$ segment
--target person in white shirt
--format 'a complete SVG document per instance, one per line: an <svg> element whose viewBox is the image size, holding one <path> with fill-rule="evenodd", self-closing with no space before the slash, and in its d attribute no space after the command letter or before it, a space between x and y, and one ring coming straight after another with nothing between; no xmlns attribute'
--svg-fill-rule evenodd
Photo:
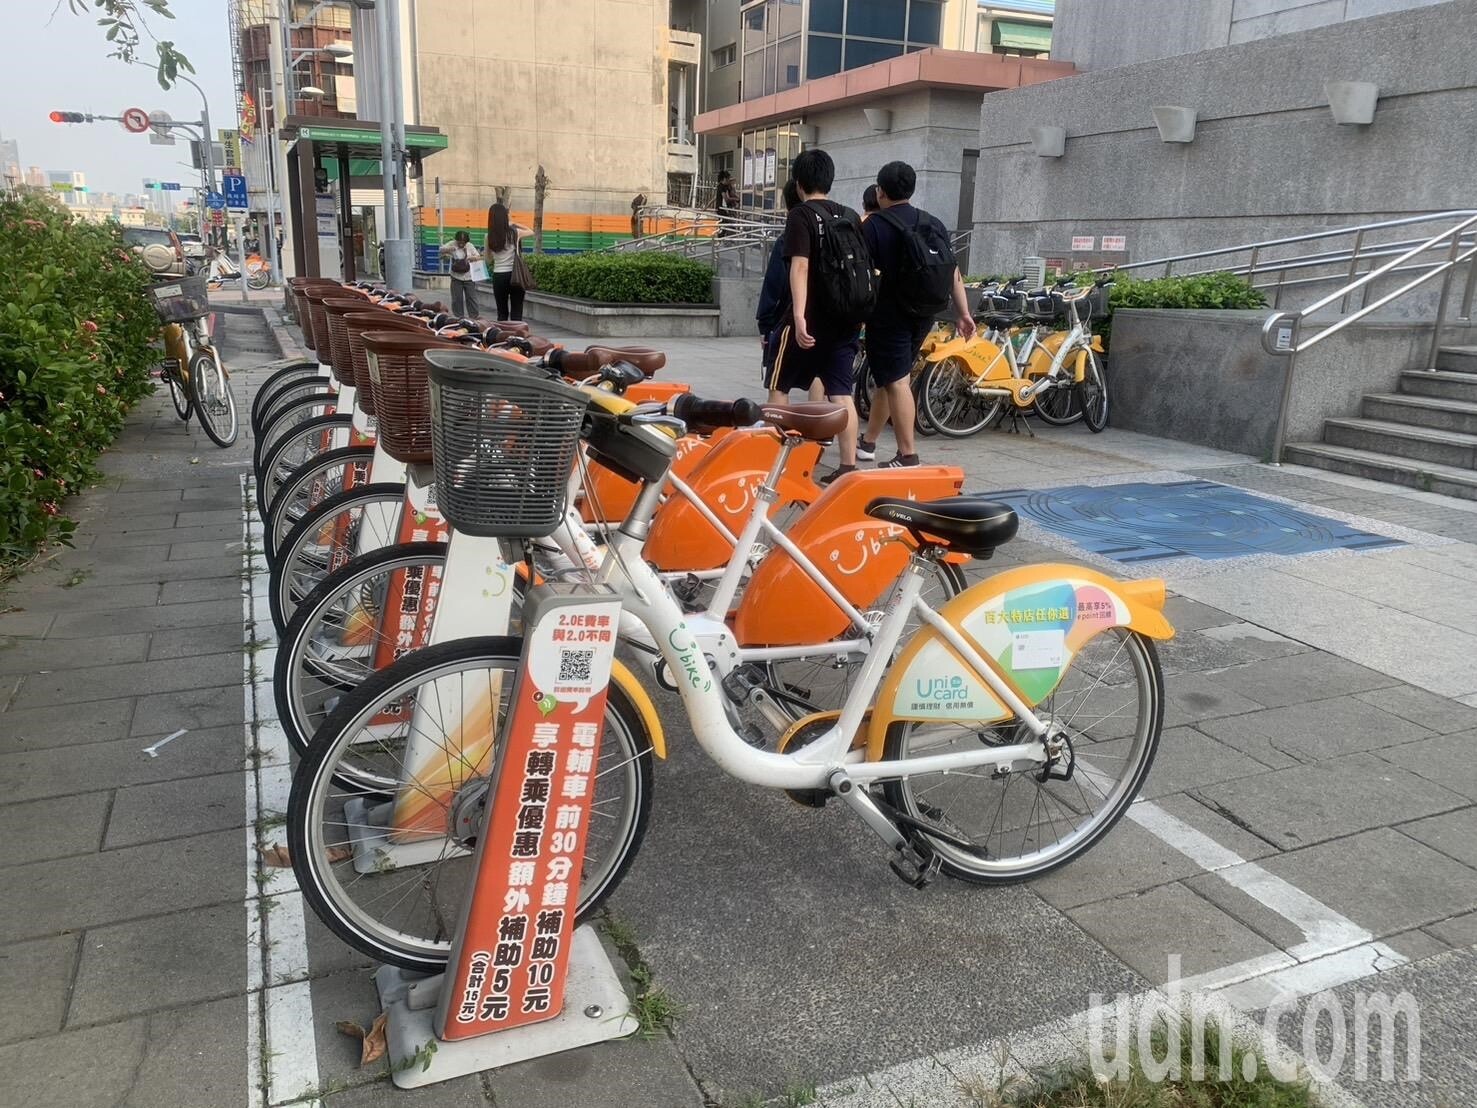
<svg viewBox="0 0 1477 1108"><path fill-rule="evenodd" d="M510 221L508 209L503 203L495 203L489 207L487 245L498 321L522 321L525 289L514 281L515 256L520 248L520 241L532 233L531 229Z"/></svg>
<svg viewBox="0 0 1477 1108"><path fill-rule="evenodd" d="M452 313L460 318L471 319L477 318L479 310L473 264L482 260L482 253L471 243L469 234L465 231L458 231L453 240L440 246L440 255L450 257Z"/></svg>

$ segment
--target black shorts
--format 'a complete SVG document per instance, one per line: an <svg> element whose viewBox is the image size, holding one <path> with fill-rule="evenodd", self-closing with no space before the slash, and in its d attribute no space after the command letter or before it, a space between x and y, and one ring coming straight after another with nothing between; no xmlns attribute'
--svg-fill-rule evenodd
<svg viewBox="0 0 1477 1108"><path fill-rule="evenodd" d="M800 347L795 340L791 323L785 322L772 332L766 344L766 357L769 361L765 382L766 388L786 392L796 389L808 389L811 383L818 378L822 381L827 397L851 396L854 384L854 366L857 350L856 338L841 340L818 338L814 346L807 350Z"/></svg>
<svg viewBox="0 0 1477 1108"><path fill-rule="evenodd" d="M916 360L922 344L932 326L932 321L925 320L912 323L911 327L878 327L870 323L864 336L870 372L875 384L881 387L908 376Z"/></svg>

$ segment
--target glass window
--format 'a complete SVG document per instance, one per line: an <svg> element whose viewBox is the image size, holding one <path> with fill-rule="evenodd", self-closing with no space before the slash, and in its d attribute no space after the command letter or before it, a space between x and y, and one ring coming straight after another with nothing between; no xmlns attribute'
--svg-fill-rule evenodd
<svg viewBox="0 0 1477 1108"><path fill-rule="evenodd" d="M778 62L776 91L784 91L798 86L801 81L801 38L798 36L781 41L778 47Z"/></svg>
<svg viewBox="0 0 1477 1108"><path fill-rule="evenodd" d="M810 30L840 34L843 28L843 18L844 0L811 0L810 15Z"/></svg>
<svg viewBox="0 0 1477 1108"><path fill-rule="evenodd" d="M800 34L804 27L804 11L801 0L778 0L777 10L770 16L777 29L776 34L779 39Z"/></svg>
<svg viewBox="0 0 1477 1108"><path fill-rule="evenodd" d="M941 4L932 0L911 0L908 29L908 40L913 43L928 45L939 45L941 24Z"/></svg>
<svg viewBox="0 0 1477 1108"><path fill-rule="evenodd" d="M764 43L765 21L765 9L762 3L744 11L742 17L743 43L743 49L745 53L762 47Z"/></svg>
<svg viewBox="0 0 1477 1108"><path fill-rule="evenodd" d="M737 59L737 51L736 44L731 43L712 50L712 69L719 69L735 63Z"/></svg>
<svg viewBox="0 0 1477 1108"><path fill-rule="evenodd" d="M746 100L764 96L763 77L764 51L761 50L745 55L743 66L741 85L742 98Z"/></svg>
<svg viewBox="0 0 1477 1108"><path fill-rule="evenodd" d="M834 37L812 34L809 38L806 78L813 79L828 76L841 71L842 49L842 40L838 37Z"/></svg>
<svg viewBox="0 0 1477 1108"><path fill-rule="evenodd" d="M845 58L845 68L849 70L901 55L903 51L902 43L896 42L887 43L849 39L846 41Z"/></svg>
<svg viewBox="0 0 1477 1108"><path fill-rule="evenodd" d="M866 0L848 4L846 33L852 35L901 40L904 36L907 7L906 0ZM854 68L848 60L847 68Z"/></svg>

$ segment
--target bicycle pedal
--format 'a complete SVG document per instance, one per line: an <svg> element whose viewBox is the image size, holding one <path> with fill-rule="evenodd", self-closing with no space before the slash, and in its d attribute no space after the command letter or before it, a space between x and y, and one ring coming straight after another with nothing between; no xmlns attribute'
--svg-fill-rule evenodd
<svg viewBox="0 0 1477 1108"><path fill-rule="evenodd" d="M910 843L898 849L895 856L889 863L889 867L898 878L915 889L922 889L930 883L939 871L941 863L940 857L934 852L921 844Z"/></svg>

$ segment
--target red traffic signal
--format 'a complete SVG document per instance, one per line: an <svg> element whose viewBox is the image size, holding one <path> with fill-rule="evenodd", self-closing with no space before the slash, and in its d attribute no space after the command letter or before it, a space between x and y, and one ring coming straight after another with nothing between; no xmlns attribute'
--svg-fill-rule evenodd
<svg viewBox="0 0 1477 1108"><path fill-rule="evenodd" d="M78 112L53 111L49 113L49 119L54 123L60 124L69 123L69 124L86 122L86 114Z"/></svg>

